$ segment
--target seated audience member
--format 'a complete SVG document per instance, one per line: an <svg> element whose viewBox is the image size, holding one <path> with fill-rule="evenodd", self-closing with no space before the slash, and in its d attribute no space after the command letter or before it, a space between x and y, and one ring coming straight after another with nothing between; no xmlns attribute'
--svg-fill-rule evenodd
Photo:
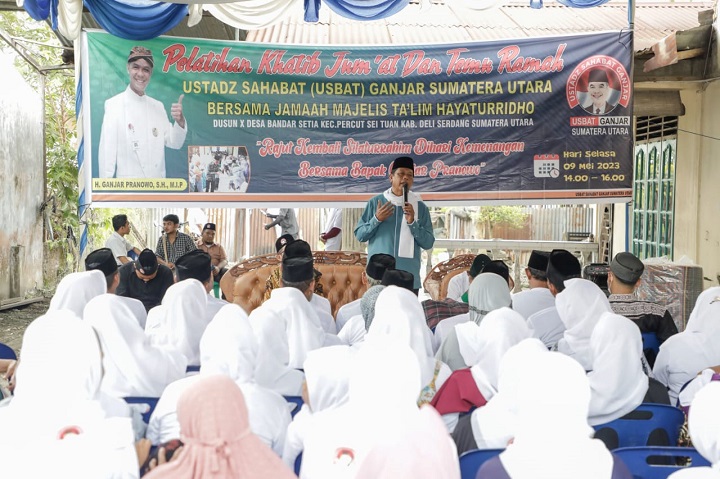
<svg viewBox="0 0 720 479"><path fill-rule="evenodd" d="M505 262L501 260L493 260L486 264L485 265L480 273L494 273L502 277L507 282L509 290L512 291L514 287L514 281L510 275L509 268Z"/></svg>
<svg viewBox="0 0 720 479"><path fill-rule="evenodd" d="M133 316L126 304L118 296L105 294L92 299L85 308L83 319L94 328L100 341L103 353L103 364L104 374L101 385L102 390L108 394L116 397L139 396L159 397L166 385L184 376L187 364L187 358L174 348L153 346Z"/></svg>
<svg viewBox="0 0 720 479"><path fill-rule="evenodd" d="M108 248L101 248L90 253L85 260L85 266L87 271L97 270L101 271L105 275L108 294L116 294L116 289L119 284L119 271L113 251ZM138 300L127 297L121 297L127 306L131 309L139 324L144 329L146 323L147 313L143 304Z"/></svg>
<svg viewBox="0 0 720 479"><path fill-rule="evenodd" d="M287 429L290 422L290 415L285 399L278 394L256 385L254 378L257 350L257 344L245 313L238 305L230 304L220 310L207 327L200 342L200 374L177 380L166 387L150 419L146 436L154 444L161 444L182 437L177 416L178 399L184 392L209 375L222 374L232 378L244 393L249 413L251 431L279 455L282 453Z"/></svg>
<svg viewBox="0 0 720 479"><path fill-rule="evenodd" d="M283 258L287 257L302 256L308 254L312 257L312 253L308 243L302 240L296 240L291 234L284 234L276 240L275 244L278 261L282 262ZM271 272L266 281L266 287L263 300L266 301L270 298L272 290L282 287L281 279L282 267L280 265ZM323 287L320 281L321 273L314 269L314 275L315 285L313 290L314 294L324 297ZM291 248L288 253L288 246L297 241L303 242Z"/></svg>
<svg viewBox="0 0 720 479"><path fill-rule="evenodd" d="M698 391L693 400L691 412L688 418L688 427L693 446L702 456L710 462L711 467L701 467L695 466L683 469L672 474L668 479L720 479L720 411L717 406L720 402L720 382L715 381L708 384Z"/></svg>
<svg viewBox="0 0 720 479"><path fill-rule="evenodd" d="M420 409L419 416L415 422L409 425L404 434L398 440L376 446L372 449L358 471L355 479L394 479L406 477L415 478L452 479L461 479L457 453L453 443L447 435L442 422L437 413L430 407L425 406Z"/></svg>
<svg viewBox="0 0 720 479"><path fill-rule="evenodd" d="M131 297L140 300L147 311L160 304L166 291L174 282L172 271L166 266L158 263L157 257L151 249L144 249L140 254L138 260L124 264L119 270L120 280L116 293L119 296Z"/></svg>
<svg viewBox="0 0 720 479"><path fill-rule="evenodd" d="M339 341L336 336L325 333L315 310L310 303L314 285L313 272L313 259L308 257L283 258L282 288L274 289L271 298L250 313L250 322L258 342L258 383L283 395L299 395L302 382L302 372L290 370L301 368L308 352Z"/></svg>
<svg viewBox="0 0 720 479"><path fill-rule="evenodd" d="M387 286L379 295L376 304L376 313L368 332L366 341L379 337L407 344L416 355L421 371L421 389L418 399L418 405L429 403L437 391L451 374L450 369L433 355L430 330L427 328L421 306L412 288L413 283L411 278L407 283L407 288L395 286ZM384 277L389 273L397 270L387 270Z"/></svg>
<svg viewBox="0 0 720 479"><path fill-rule="evenodd" d="M661 344L678 331L671 315L667 309L655 303L638 299L635 293L641 282L641 277L644 270L644 264L633 254L627 252L617 253L610 265L610 270L608 274L608 287L610 292L609 301L614 312L631 320L639 327L642 333L654 333ZM643 351L651 367L654 365L656 355L654 349L649 348Z"/></svg>
<svg viewBox="0 0 720 479"><path fill-rule="evenodd" d="M353 478L371 450L376 446L398 440L418 418L417 396L421 388L420 371L416 355L404 344L377 337L372 340L368 338L365 344L355 355L350 369L349 396L347 404L326 412L317 418L312 429L306 436L302 462L301 477L308 479L323 478Z"/></svg>
<svg viewBox="0 0 720 479"><path fill-rule="evenodd" d="M201 282L207 294L207 301L205 314L208 323L221 308L229 303L223 299L219 299L214 296L213 291L214 282L211 256L200 249L189 252L177 260L175 264L175 274L179 282L189 279L195 279Z"/></svg>
<svg viewBox="0 0 720 479"><path fill-rule="evenodd" d="M582 367L575 361L562 354L550 352L533 357L533 361L525 365L526 379L519 385L517 402L518 412L517 428L512 443L498 456L485 462L478 473L477 478L509 478L513 479L536 478L571 479L583 478L604 479L632 479L631 475L624 464L613 456L601 441L591 438L592 431L587 420L591 392L588 379Z"/></svg>
<svg viewBox="0 0 720 479"><path fill-rule="evenodd" d="M564 281L581 277L581 266L577 258L571 253L565 250L557 249L552 251L548 257L548 264L546 274L548 282L548 288L555 299L565 288ZM533 336L541 340L549 348L554 348L563 335L566 328L559 316L556 305L539 311L528 317L528 324L533 331Z"/></svg>
<svg viewBox="0 0 720 479"><path fill-rule="evenodd" d="M497 393L500 361L508 349L521 341L530 337L530 331L521 315L506 307L490 311L478 326L475 322L464 323L457 326L459 346L464 361L472 367L456 370L439 390L430 404L441 414L450 431L454 430L460 413L465 413L476 407L482 407Z"/></svg>
<svg viewBox="0 0 720 479"><path fill-rule="evenodd" d="M457 425L452 433L459 454L476 449L504 449L514 436L517 429L517 411L518 391L526 377L526 365L534 361L535 355L548 353L547 349L541 341L535 338L528 338L509 348L500 361L498 372L497 393L489 400L485 406L475 409L472 413L460 417Z"/></svg>
<svg viewBox="0 0 720 479"><path fill-rule="evenodd" d="M458 274L452 277L448 284L448 291L446 297L456 301L463 301L462 298L468 292L470 284L475 277L480 274L485 265L492 261L490 257L484 254L478 254L474 259L472 264L467 272ZM467 297L466 295L464 302L467 303Z"/></svg>
<svg viewBox="0 0 720 479"><path fill-rule="evenodd" d="M532 250L525 272L529 285L529 289L521 291L512 295L512 309L518 312L526 319L538 312L551 307L555 306L555 299L548 286L547 271L548 261L550 253L544 251Z"/></svg>
<svg viewBox="0 0 720 479"><path fill-rule="evenodd" d="M317 417L327 411L335 409L345 404L348 399L349 371L354 350L343 345L322 348L309 352L304 364L304 369L306 381L303 390L303 397L304 403L287 428L287 435L284 449L282 453L283 460L289 467L293 467L297 456L304 450L304 438L313 428Z"/></svg>
<svg viewBox="0 0 720 479"><path fill-rule="evenodd" d="M653 390L658 391L660 396L664 396L664 401L652 400L650 380L643 371L642 360L642 339L638 330L630 320L617 314L607 312L602 314L591 336L590 342L592 362L592 369L588 374L592 393L589 412L589 424L594 425L603 424L622 417L633 410L642 403L653 402L670 403L665 388L654 380Z"/></svg>
<svg viewBox="0 0 720 479"><path fill-rule="evenodd" d="M564 281L565 289L556 295L556 306L560 317L565 327L562 338L558 341L556 350L578 361L586 371L592 370L592 357L590 345L590 338L595 327L603 313L611 311L610 305L605 295L599 287L591 281L579 278L575 278Z"/></svg>
<svg viewBox="0 0 720 479"><path fill-rule="evenodd" d="M163 299L162 305L152 309L148 316L145 332L154 346L165 347L177 350L185 356L189 365L195 366L199 364L200 355L199 350L199 343L207 324L213 319L207 313L207 301L208 295L202 284L194 279L187 279L178 283L173 284L167 291Z"/></svg>
<svg viewBox="0 0 720 479"><path fill-rule="evenodd" d="M368 258L365 270L362 276L362 283L369 288L381 284L383 275L386 269L395 269L395 258L391 255L379 253ZM349 320L354 316L361 314L360 307L361 297L340 307L336 315L336 324L339 332Z"/></svg>
<svg viewBox="0 0 720 479"><path fill-rule="evenodd" d="M93 298L99 295L106 293L106 283L105 276L102 271L91 271L71 273L67 275L61 280L56 289L55 293L51 299L48 311L64 310L68 310L72 312L81 319L83 315L83 310L87 303Z"/></svg>
<svg viewBox="0 0 720 479"><path fill-rule="evenodd" d="M108 238L105 243L105 247L111 250L114 259L118 268L124 264L131 261L128 257L130 251L136 255L140 255L140 250L132 245L125 237L131 232L131 225L126 214L119 214L112 217L113 232Z"/></svg>
<svg viewBox="0 0 720 479"><path fill-rule="evenodd" d="M3 453L3 474L17 478L51 477L100 478L137 477L138 465L133 442L133 432L130 417L108 417L100 400L100 385L103 373L100 346L92 327L69 311L57 310L35 319L25 330L20 360L17 370L17 385L14 396L8 406L0 408L0 420L3 432L0 443Z"/></svg>
<svg viewBox="0 0 720 479"><path fill-rule="evenodd" d="M506 279L494 273L482 273L474 279L469 291L469 313L467 319L479 325L485 316L491 311L504 307L511 307L511 298ZM436 357L449 366L452 371L469 367L464 361L460 349L456 327L452 327L447 332L437 352ZM436 330L436 335L443 324L453 325L452 318L448 318L439 324ZM453 324L459 324L461 320Z"/></svg>
<svg viewBox="0 0 720 479"><path fill-rule="evenodd" d="M720 292L720 287L712 287L701 293L689 318L684 331L669 338L661 346L653 369L653 373L656 379L668 387L671 403L676 404L679 392L686 383L694 378L701 370L720 364L720 350L717 346L720 342Z"/></svg>
<svg viewBox="0 0 720 479"><path fill-rule="evenodd" d="M203 227L200 240L196 244L199 250L208 254L211 258L211 269L212 279L211 283L220 281L222 277L228 270L226 266L228 265L227 255L222 245L215 243L216 227L215 223L206 223Z"/></svg>
<svg viewBox="0 0 720 479"><path fill-rule="evenodd" d="M177 414L182 434L183 450L176 459L157 467L147 475L147 479L160 479L164 478L181 479L185 478L202 479L213 477L222 478L290 479L296 477L277 455L252 432L248 416L248 408L242 391L232 379L224 375L211 375L200 379L179 397L177 407Z"/></svg>

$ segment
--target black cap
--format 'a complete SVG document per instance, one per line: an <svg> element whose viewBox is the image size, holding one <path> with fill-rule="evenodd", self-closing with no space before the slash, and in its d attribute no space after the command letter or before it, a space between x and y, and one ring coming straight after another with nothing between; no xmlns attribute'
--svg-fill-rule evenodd
<svg viewBox="0 0 720 479"><path fill-rule="evenodd" d="M564 280L573 278L580 277L582 271L581 266L577 258L573 254L566 250L560 249L554 249L550 254L548 260L548 265L547 270L548 276L554 275L559 276Z"/></svg>
<svg viewBox="0 0 720 479"><path fill-rule="evenodd" d="M314 279L313 257L301 256L299 257L285 257L282 262L282 280L295 283Z"/></svg>
<svg viewBox="0 0 720 479"><path fill-rule="evenodd" d="M381 284L384 286L397 286L412 291L414 286L414 278L413 274L403 270L395 269L387 269L383 275Z"/></svg>
<svg viewBox="0 0 720 479"><path fill-rule="evenodd" d="M383 279L383 275L387 269L395 269L396 261L394 257L387 254L379 253L371 256L368 261L366 267L366 274L371 278L379 281Z"/></svg>
<svg viewBox="0 0 720 479"><path fill-rule="evenodd" d="M610 272L622 282L628 284L635 284L640 278L644 270L644 265L640 259L628 252L622 252L617 254L610 264Z"/></svg>
<svg viewBox="0 0 720 479"><path fill-rule="evenodd" d="M176 260L175 267L179 281L192 278L204 283L208 280L212 273L212 264L210 255L202 250L197 249L187 253Z"/></svg>
<svg viewBox="0 0 720 479"><path fill-rule="evenodd" d="M398 168L407 168L414 171L414 162L411 157L403 156L404 157L399 157L394 160L392 164L391 171L395 171Z"/></svg>
<svg viewBox="0 0 720 479"><path fill-rule="evenodd" d="M545 272L547 269L550 253L545 251L533 250L528 261L527 267L533 269Z"/></svg>
<svg viewBox="0 0 720 479"><path fill-rule="evenodd" d="M481 273L486 264L490 263L492 261L490 257L484 254L478 254L474 259L469 271L470 276L475 277Z"/></svg>
<svg viewBox="0 0 720 479"><path fill-rule="evenodd" d="M291 243L295 240L293 236L289 234L284 234L277 239L275 243L276 252L278 252L284 247Z"/></svg>
<svg viewBox="0 0 720 479"><path fill-rule="evenodd" d="M606 71L602 68L597 68L590 71L588 77L588 83L593 82L600 82L609 83L609 79Z"/></svg>
<svg viewBox="0 0 720 479"><path fill-rule="evenodd" d="M284 258L304 257L308 257L312 258L312 253L310 245L306 241L302 240L295 240L286 246L284 253Z"/></svg>
<svg viewBox="0 0 720 479"><path fill-rule="evenodd" d="M151 275L155 273L158 268L158 264L157 257L152 250L145 248L140 254L138 258L135 263L136 267L140 272L142 274L147 275Z"/></svg>
<svg viewBox="0 0 720 479"><path fill-rule="evenodd" d="M507 265L501 260L493 260L486 264L480 273L493 273L498 275L504 278L506 282L509 281L509 269Z"/></svg>
<svg viewBox="0 0 720 479"><path fill-rule="evenodd" d="M97 270L102 271L105 276L109 276L118 270L115 257L111 249L107 248L100 248L90 253L85 260L85 265L86 271Z"/></svg>
<svg viewBox="0 0 720 479"><path fill-rule="evenodd" d="M207 230L211 230L215 231L216 229L216 225L213 223L206 223L203 228L203 231Z"/></svg>

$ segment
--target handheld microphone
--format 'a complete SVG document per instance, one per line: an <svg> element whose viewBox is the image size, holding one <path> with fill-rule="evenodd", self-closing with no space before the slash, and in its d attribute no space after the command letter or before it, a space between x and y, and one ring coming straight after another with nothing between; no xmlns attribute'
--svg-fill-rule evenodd
<svg viewBox="0 0 720 479"><path fill-rule="evenodd" d="M408 203L408 192L407 185L403 185L403 190L404 204Z"/></svg>

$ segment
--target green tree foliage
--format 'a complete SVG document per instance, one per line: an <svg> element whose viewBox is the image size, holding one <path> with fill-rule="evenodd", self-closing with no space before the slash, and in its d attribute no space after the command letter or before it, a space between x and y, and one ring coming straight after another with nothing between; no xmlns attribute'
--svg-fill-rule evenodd
<svg viewBox="0 0 720 479"><path fill-rule="evenodd" d="M77 242L76 237L79 233L78 204L78 170L76 153L77 143L75 112L75 88L74 69L55 69L50 67L62 65L63 48L54 33L46 23L33 21L26 13L22 12L0 12L0 27L17 41L43 70L39 73L32 65L17 55L15 65L28 84L43 96L45 108L46 187L48 201L46 212L49 216L46 226L46 250L59 258L56 275L60 276L77 268ZM0 42L0 49L6 53L16 53L6 42Z"/></svg>
<svg viewBox="0 0 720 479"><path fill-rule="evenodd" d="M486 232L486 236L491 235L494 226L500 224L504 224L512 228L522 228L527 220L528 215L522 206L500 205L502 206L486 206L480 207L477 211L473 213L473 219L476 225Z"/></svg>

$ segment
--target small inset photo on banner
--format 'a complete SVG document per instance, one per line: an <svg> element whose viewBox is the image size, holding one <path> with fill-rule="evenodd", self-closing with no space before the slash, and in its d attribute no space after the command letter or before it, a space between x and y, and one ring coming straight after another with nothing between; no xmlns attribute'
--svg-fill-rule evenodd
<svg viewBox="0 0 720 479"><path fill-rule="evenodd" d="M199 192L246 193L250 180L250 160L247 148L243 146L207 146L189 145L188 150L188 190L191 193Z"/></svg>

